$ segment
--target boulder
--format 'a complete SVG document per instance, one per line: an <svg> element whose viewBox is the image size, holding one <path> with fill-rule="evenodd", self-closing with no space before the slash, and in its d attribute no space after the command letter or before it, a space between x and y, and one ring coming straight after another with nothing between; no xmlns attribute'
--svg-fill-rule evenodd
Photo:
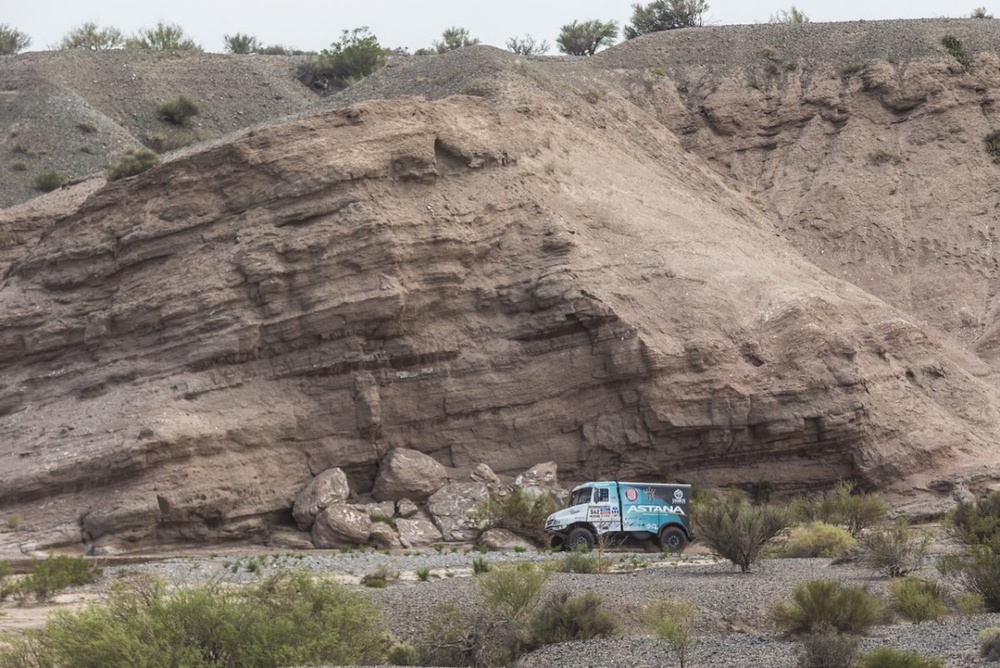
<svg viewBox="0 0 1000 668"><path fill-rule="evenodd" d="M316 548L331 548L343 545L364 545L368 540L372 531L372 523L369 517L366 507L341 504L337 504L326 508L317 516L312 528L312 542Z"/></svg>
<svg viewBox="0 0 1000 668"><path fill-rule="evenodd" d="M442 534L432 520L423 513L419 513L408 519L396 519L396 526L400 544L407 549L431 545L442 540Z"/></svg>
<svg viewBox="0 0 1000 668"><path fill-rule="evenodd" d="M384 522L373 522L371 532L369 536L369 542L383 549L395 549L401 547L401 542L397 531L390 525Z"/></svg>
<svg viewBox="0 0 1000 668"><path fill-rule="evenodd" d="M402 518L411 518L419 512L419 507L411 500L407 498L399 500L396 505L396 516Z"/></svg>
<svg viewBox="0 0 1000 668"><path fill-rule="evenodd" d="M551 461L538 464L516 477L513 483L513 488L522 490L531 497L536 497L549 492L561 503L568 500L569 492L559 486L556 463Z"/></svg>
<svg viewBox="0 0 1000 668"><path fill-rule="evenodd" d="M502 495L509 491L503 484L500 479L488 465L481 463L474 468L470 476L473 481L485 483L492 495Z"/></svg>
<svg viewBox="0 0 1000 668"><path fill-rule="evenodd" d="M512 551L516 548L523 548L524 551L536 551L536 549L531 543L510 531L503 529L491 529L484 532L477 541L477 544L482 546L491 551Z"/></svg>
<svg viewBox="0 0 1000 668"><path fill-rule="evenodd" d="M373 491L374 497L378 500L395 500L405 498L421 500L427 498L446 484L448 479L446 468L430 456L414 450L399 448L390 451L381 460Z"/></svg>
<svg viewBox="0 0 1000 668"><path fill-rule="evenodd" d="M299 528L304 531L309 530L318 515L325 509L335 504L342 504L348 499L351 490L345 473L339 468L332 468L324 471L314 477L296 497L293 509L293 515Z"/></svg>
<svg viewBox="0 0 1000 668"><path fill-rule="evenodd" d="M308 549L312 549L314 546L309 532L286 529L273 531L267 539L266 543L268 547L279 549L301 550Z"/></svg>
<svg viewBox="0 0 1000 668"><path fill-rule="evenodd" d="M440 489L429 498L427 506L432 519L446 541L467 541L474 540L478 534L477 528L470 525L468 514L490 496L487 484L480 482L454 482Z"/></svg>
<svg viewBox="0 0 1000 668"><path fill-rule="evenodd" d="M367 508L370 517L374 518L392 519L396 513L396 504L392 501L386 501L378 503L371 503L367 504Z"/></svg>

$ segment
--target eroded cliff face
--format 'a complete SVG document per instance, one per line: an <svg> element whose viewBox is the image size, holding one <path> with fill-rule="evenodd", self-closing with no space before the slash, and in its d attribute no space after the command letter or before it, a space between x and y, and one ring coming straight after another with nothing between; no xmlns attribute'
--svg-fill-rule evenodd
<svg viewBox="0 0 1000 668"><path fill-rule="evenodd" d="M12 259L0 287L0 509L22 514L27 532L42 545L118 540L128 545L265 536L275 525L290 525L293 498L318 472L340 466L357 493L371 491L379 458L395 446L425 452L461 476L479 462L510 475L537 461L556 461L563 481L611 477L684 480L707 485L768 481L784 492L816 488L847 476L893 493L901 505L945 498L990 480L997 472L998 398L988 365L944 335L803 256L800 243L694 154L650 113L616 97L597 109L522 90L515 106L469 97L368 102L254 130L93 192Z"/></svg>

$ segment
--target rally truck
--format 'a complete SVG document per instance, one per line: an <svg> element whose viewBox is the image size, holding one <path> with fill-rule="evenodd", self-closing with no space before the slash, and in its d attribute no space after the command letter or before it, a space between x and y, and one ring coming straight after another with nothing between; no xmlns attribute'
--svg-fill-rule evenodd
<svg viewBox="0 0 1000 668"><path fill-rule="evenodd" d="M574 488L567 508L551 514L546 520L545 531L552 536L552 545L570 550L591 550L599 538L620 541L631 539L642 541L657 539L662 549L680 553L691 539L690 512L690 485L609 481L585 483Z"/></svg>

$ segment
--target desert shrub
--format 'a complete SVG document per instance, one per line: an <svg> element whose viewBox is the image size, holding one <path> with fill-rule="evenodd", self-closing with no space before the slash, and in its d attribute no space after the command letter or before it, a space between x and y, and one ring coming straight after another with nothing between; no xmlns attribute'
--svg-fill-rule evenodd
<svg viewBox="0 0 1000 668"><path fill-rule="evenodd" d="M28 165L24 162L18 161L13 163L11 167L12 171L23 172L28 170Z"/></svg>
<svg viewBox="0 0 1000 668"><path fill-rule="evenodd" d="M556 44L559 51L568 55L579 56L592 56L600 49L614 44L618 36L618 24L614 21L589 20L581 23L577 21L562 26Z"/></svg>
<svg viewBox="0 0 1000 668"><path fill-rule="evenodd" d="M13 513L8 516L7 521L7 525L9 529L13 530L17 530L22 524L23 520L22 516L18 513Z"/></svg>
<svg viewBox="0 0 1000 668"><path fill-rule="evenodd" d="M67 555L50 555L49 557L34 564L32 572L18 583L16 594L24 600L32 596L39 601L48 601L55 594L71 586L76 586L93 583L102 570L98 564L83 557L75 557Z"/></svg>
<svg viewBox="0 0 1000 668"><path fill-rule="evenodd" d="M802 637L798 664L799 668L853 668L856 663L860 641L856 635L839 633L831 627L826 625L821 625L818 629Z"/></svg>
<svg viewBox="0 0 1000 668"><path fill-rule="evenodd" d="M768 505L754 506L745 504L740 496L734 496L727 500L712 502L698 506L697 512L693 512L697 534L715 553L740 567L742 572L747 572L758 559L765 544L788 525L787 515L780 509Z"/></svg>
<svg viewBox="0 0 1000 668"><path fill-rule="evenodd" d="M517 37L513 37L507 40L506 45L507 49L515 54L529 57L532 56L545 54L552 47L547 41L543 40L539 43L531 34L526 34L523 38Z"/></svg>
<svg viewBox="0 0 1000 668"><path fill-rule="evenodd" d="M67 177L63 174L50 170L38 174L35 178L35 185L37 189L46 192L50 192L61 187L67 181Z"/></svg>
<svg viewBox="0 0 1000 668"><path fill-rule="evenodd" d="M0 560L0 602L5 600L15 592L15 584L10 580L13 574L13 570L9 563L5 560Z"/></svg>
<svg viewBox="0 0 1000 668"><path fill-rule="evenodd" d="M883 619L885 611L883 603L860 587L844 586L836 582L816 580L803 583L796 588L791 603L779 603L772 611L772 617L776 624L786 632L792 634L814 633L828 627L842 633L863 634Z"/></svg>
<svg viewBox="0 0 1000 668"><path fill-rule="evenodd" d="M956 609L963 615L967 617L985 613L985 606L982 596L974 592L966 592L959 592L954 598L954 604Z"/></svg>
<svg viewBox="0 0 1000 668"><path fill-rule="evenodd" d="M769 23L774 24L785 24L794 25L808 23L811 21L806 14L793 5L790 10L780 10L769 18Z"/></svg>
<svg viewBox="0 0 1000 668"><path fill-rule="evenodd" d="M974 9L970 14L970 18L979 19L994 19L993 15L988 13L985 7L980 6Z"/></svg>
<svg viewBox="0 0 1000 668"><path fill-rule="evenodd" d="M160 118L176 125L184 125L187 121L200 113L197 103L185 95L181 94L174 100L161 102L158 108Z"/></svg>
<svg viewBox="0 0 1000 668"><path fill-rule="evenodd" d="M888 510L888 504L878 495L859 492L854 483L847 481L839 481L831 492L806 499L799 497L790 504L789 512L793 520L801 523L818 521L830 524L845 526L853 536L858 537L863 530L884 520Z"/></svg>
<svg viewBox="0 0 1000 668"><path fill-rule="evenodd" d="M904 578L890 583L889 590L893 604L897 611L905 617L916 623L930 620L937 621L948 614L948 607L945 601L945 591L939 583L929 580L914 578Z"/></svg>
<svg viewBox="0 0 1000 668"><path fill-rule="evenodd" d="M899 165L903 160L898 156L883 149L879 149L868 154L867 161L870 165L877 166L887 164Z"/></svg>
<svg viewBox="0 0 1000 668"><path fill-rule="evenodd" d="M795 527L791 531L787 541L782 547L782 554L787 557L800 558L822 557L827 558L839 558L857 548L857 540L841 527L819 522L813 522L805 526Z"/></svg>
<svg viewBox="0 0 1000 668"><path fill-rule="evenodd" d="M263 45L256 37L239 33L233 35L225 35L224 38L225 51L230 54L243 55L257 53L262 49Z"/></svg>
<svg viewBox="0 0 1000 668"><path fill-rule="evenodd" d="M962 43L958 38L952 35L946 35L941 42L945 48L962 66L964 70L969 71L971 67L971 62L967 52Z"/></svg>
<svg viewBox="0 0 1000 668"><path fill-rule="evenodd" d="M417 570L416 574L419 580L424 582L428 581L430 576L431 570L425 567Z"/></svg>
<svg viewBox="0 0 1000 668"><path fill-rule="evenodd" d="M124 37L118 29L111 27L101 28L95 23L87 22L65 34L60 41L59 48L64 50L71 49L80 49L98 51L117 49L124 45Z"/></svg>
<svg viewBox="0 0 1000 668"><path fill-rule="evenodd" d="M181 589L168 593L162 582L150 579L116 584L104 605L92 605L74 612L59 612L50 617L43 630L0 647L0 665L10 668L38 668L42 666L125 668L168 668L173 666L265 668L270 666L380 664L389 646L389 637L376 609L362 597L331 582L313 579L305 573L275 576L248 588L227 587L217 584Z"/></svg>
<svg viewBox="0 0 1000 668"><path fill-rule="evenodd" d="M880 647L866 653L859 664L859 668L944 668L945 664L944 659L936 657L926 657L916 652L900 650L890 647Z"/></svg>
<svg viewBox="0 0 1000 668"><path fill-rule="evenodd" d="M494 528L505 529L538 545L547 545L550 537L545 533L544 528L547 517L558 509L558 503L552 493L532 494L520 488L516 488L507 496L500 498L491 496L477 506L469 515L469 521L482 532Z"/></svg>
<svg viewBox="0 0 1000 668"><path fill-rule="evenodd" d="M186 36L182 27L176 24L169 24L161 20L155 27L143 29L139 31L125 42L126 48L165 51L201 51L201 47L196 44L193 40Z"/></svg>
<svg viewBox="0 0 1000 668"><path fill-rule="evenodd" d="M901 519L894 523L870 529L861 539L862 560L871 567L884 572L891 577L900 577L916 571L922 567L926 554L929 537L925 532L919 532L908 526L905 520Z"/></svg>
<svg viewBox="0 0 1000 668"><path fill-rule="evenodd" d="M400 666L418 666L420 661L420 656L418 650L411 645L403 643L399 643L392 646L388 652L386 660L389 665Z"/></svg>
<svg viewBox="0 0 1000 668"><path fill-rule="evenodd" d="M533 615L530 622L532 646L613 636L618 632L618 624L614 615L603 606L603 597L596 592L590 591L574 597L565 591L547 598Z"/></svg>
<svg viewBox="0 0 1000 668"><path fill-rule="evenodd" d="M982 630L978 636L980 656L984 658L988 661L1000 661L1000 627L992 627Z"/></svg>
<svg viewBox="0 0 1000 668"><path fill-rule="evenodd" d="M987 151L995 163L1000 163L1000 130L996 130L987 134L984 140Z"/></svg>
<svg viewBox="0 0 1000 668"><path fill-rule="evenodd" d="M434 49L439 54L469 46L477 45L481 42L479 39L471 37L468 29L454 26L448 28L443 31L441 41L434 41Z"/></svg>
<svg viewBox="0 0 1000 668"><path fill-rule="evenodd" d="M479 580L480 594L489 605L505 610L511 618L518 618L537 603L549 575L547 571L540 569L529 563L522 563L514 566L508 566L494 569Z"/></svg>
<svg viewBox="0 0 1000 668"><path fill-rule="evenodd" d="M491 569L489 562L483 557L478 557L473 560L472 564L473 574L478 575L488 573Z"/></svg>
<svg viewBox="0 0 1000 668"><path fill-rule="evenodd" d="M959 502L950 515L948 525L951 535L957 540L966 545L994 545L994 550L1000 552L1000 492L994 492L977 502ZM1000 132L998 132L997 147L1000 153Z"/></svg>
<svg viewBox="0 0 1000 668"><path fill-rule="evenodd" d="M322 52L315 58L301 65L298 70L298 79L306 85L314 89L336 91L344 88L360 80L385 66L387 59L387 50L382 47L375 36L370 34L367 27L361 27L350 31L344 30L340 39Z"/></svg>
<svg viewBox="0 0 1000 668"><path fill-rule="evenodd" d="M942 556L937 563L938 569L942 574L956 582L962 589L980 596L987 612L1000 612L1000 554L985 545L969 545L963 554Z"/></svg>
<svg viewBox="0 0 1000 668"><path fill-rule="evenodd" d="M0 55L9 55L16 54L31 45L31 39L29 36L7 24L0 24Z"/></svg>
<svg viewBox="0 0 1000 668"><path fill-rule="evenodd" d="M559 572L567 573L588 574L598 574L608 572L611 564L610 560L599 553L593 553L582 551L574 551L567 554L554 564L554 569Z"/></svg>
<svg viewBox="0 0 1000 668"><path fill-rule="evenodd" d="M698 27L702 25L702 16L709 9L706 0L655 0L646 5L638 4L633 4L633 13L630 24L625 27L624 32L626 39L631 39L649 33L687 27Z"/></svg>
<svg viewBox="0 0 1000 668"><path fill-rule="evenodd" d="M650 615L646 621L647 627L661 640L667 643L677 657L680 667L684 668L686 664L688 651L694 639L694 626L695 608L692 603L683 601L668 601L664 600L657 603L652 609Z"/></svg>
<svg viewBox="0 0 1000 668"><path fill-rule="evenodd" d="M133 176L143 172L159 164L159 158L156 153L148 149L141 149L137 150L130 150L120 159L118 163L109 170L108 175L109 182Z"/></svg>

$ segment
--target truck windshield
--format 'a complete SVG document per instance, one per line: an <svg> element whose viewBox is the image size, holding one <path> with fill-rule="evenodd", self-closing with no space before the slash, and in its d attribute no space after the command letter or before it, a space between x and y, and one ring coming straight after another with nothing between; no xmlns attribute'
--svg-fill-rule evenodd
<svg viewBox="0 0 1000 668"><path fill-rule="evenodd" d="M573 506L590 503L592 494L592 489L588 487L574 491L570 501L570 506Z"/></svg>

